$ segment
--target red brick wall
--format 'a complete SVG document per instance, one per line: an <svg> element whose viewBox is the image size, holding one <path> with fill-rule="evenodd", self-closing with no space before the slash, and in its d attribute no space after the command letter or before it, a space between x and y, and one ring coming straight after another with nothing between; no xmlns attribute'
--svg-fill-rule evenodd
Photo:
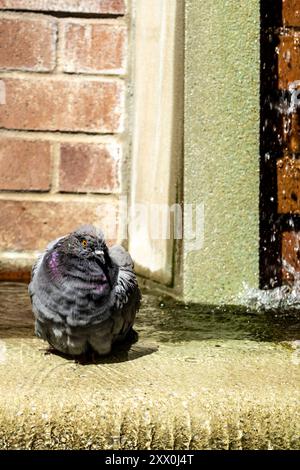
<svg viewBox="0 0 300 470"><path fill-rule="evenodd" d="M283 157L277 161L277 171L278 211L281 216L286 216L290 217L290 224L289 230L283 230L282 237L282 261L287 262L291 267L287 269L283 265L283 279L289 281L294 279L293 268L300 273L300 240L299 221L298 214L300 214L300 98L300 34L299 30L300 24L300 0L285 0L282 5L283 9L282 16L284 28L279 34L278 57L278 88L283 91L290 90L292 85L295 84L299 97L299 106L294 108L291 113L287 113L283 118Z"/></svg>
<svg viewBox="0 0 300 470"><path fill-rule="evenodd" d="M42 250L48 241L69 231L82 223L93 223L112 228L117 220L118 196L122 190L121 168L124 157L126 102L126 83L128 46L125 4L124 0L69 0L0 0L0 94L0 171L0 263L4 253Z"/></svg>
<svg viewBox="0 0 300 470"><path fill-rule="evenodd" d="M261 5L261 158L260 164L261 174L260 190L261 194L260 207L260 243L261 249L260 264L261 287L275 287L283 283L293 281L295 276L291 272L295 270L300 272L300 164L300 26L300 0L262 0ZM287 262L291 267L286 269Z"/></svg>

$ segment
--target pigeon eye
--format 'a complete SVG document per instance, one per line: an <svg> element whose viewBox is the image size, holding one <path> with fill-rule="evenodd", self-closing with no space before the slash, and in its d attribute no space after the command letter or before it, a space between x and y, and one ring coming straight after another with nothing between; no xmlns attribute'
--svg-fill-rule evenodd
<svg viewBox="0 0 300 470"><path fill-rule="evenodd" d="M87 247L87 242L85 239L81 241L82 246L85 248Z"/></svg>

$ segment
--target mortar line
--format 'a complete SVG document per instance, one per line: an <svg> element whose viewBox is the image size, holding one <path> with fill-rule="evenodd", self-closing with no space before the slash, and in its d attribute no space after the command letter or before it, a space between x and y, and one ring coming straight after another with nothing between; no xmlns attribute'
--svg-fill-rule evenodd
<svg viewBox="0 0 300 470"><path fill-rule="evenodd" d="M76 17L64 17L58 18L58 22L62 24L68 23L81 24L87 24L96 25L121 26L126 26L126 21L125 16L121 17L97 18L90 18L78 17L74 16Z"/></svg>
<svg viewBox="0 0 300 470"><path fill-rule="evenodd" d="M54 73L51 71L39 71L41 72L33 71L11 70L0 71L0 79L23 79L34 78L38 79L58 81L59 79L70 82L73 81L81 82L88 81L92 82L95 81L100 81L103 83L116 83L120 85L124 86L124 82L126 78L126 74L122 75L118 73L114 74L107 74L103 72L99 73L100 74L94 73L72 72L61 72L61 71Z"/></svg>
<svg viewBox="0 0 300 470"><path fill-rule="evenodd" d="M105 136L103 137L110 136L120 136L124 133L122 132L110 132L104 133L77 131L55 130L51 130L29 129L22 129L22 130L15 128L11 128L9 129L4 127L0 127L0 134L2 132L1 131L5 131L18 132L18 131L35 133L38 135L40 134L50 132L48 133L54 134L61 135L62 133L66 135L81 135L81 134L89 136Z"/></svg>
<svg viewBox="0 0 300 470"><path fill-rule="evenodd" d="M26 130L12 129L0 128L0 136L7 137L12 137L37 140L47 140L56 142L63 142L61 141L80 143L84 142L88 143L109 144L121 144L123 141L123 134L97 134L77 132L51 131L44 131Z"/></svg>
<svg viewBox="0 0 300 470"><path fill-rule="evenodd" d="M51 144L52 156L52 178L50 194L55 194L59 192L59 175L60 155L60 146L59 142L55 142Z"/></svg>
<svg viewBox="0 0 300 470"><path fill-rule="evenodd" d="M1 13L6 13L17 14L21 15L27 13L33 15L38 15L60 19L60 18L79 19L84 19L89 20L87 19L96 20L96 19L103 20L123 20L126 13L122 14L123 13L94 13L74 12L46 10L45 11L41 10L27 9L20 9L16 10L16 9L11 8L9 9L1 10Z"/></svg>
<svg viewBox="0 0 300 470"><path fill-rule="evenodd" d="M55 66L52 71L52 72L54 75L57 71L58 67L59 55L60 39L60 22L58 21L56 21L56 32L55 51Z"/></svg>
<svg viewBox="0 0 300 470"><path fill-rule="evenodd" d="M11 191L6 191L0 190L0 200L5 201L34 202L78 202L85 203L83 202L100 203L109 203L114 205L119 202L119 194L115 193L98 193L100 194L92 193L57 193L53 194L49 192Z"/></svg>

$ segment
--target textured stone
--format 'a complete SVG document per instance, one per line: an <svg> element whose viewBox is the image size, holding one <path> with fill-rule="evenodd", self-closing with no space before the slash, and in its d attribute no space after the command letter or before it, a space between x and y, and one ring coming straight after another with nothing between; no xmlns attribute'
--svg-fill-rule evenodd
<svg viewBox="0 0 300 470"><path fill-rule="evenodd" d="M290 158L287 156L277 161L277 176L278 198L278 213L300 213L300 160Z"/></svg>
<svg viewBox="0 0 300 470"><path fill-rule="evenodd" d="M282 8L283 24L286 26L300 26L300 0L283 0L282 4Z"/></svg>
<svg viewBox="0 0 300 470"><path fill-rule="evenodd" d="M0 190L15 190L46 191L50 188L51 174L51 148L49 142L39 141L33 141L20 139L0 137Z"/></svg>
<svg viewBox="0 0 300 470"><path fill-rule="evenodd" d="M63 68L65 72L96 73L113 73L115 74L124 73L125 63L126 27L120 25L109 23L93 23L82 20L80 22L68 20L63 27L63 47L62 58Z"/></svg>
<svg viewBox="0 0 300 470"><path fill-rule="evenodd" d="M290 33L279 36L280 44L279 42L278 63L278 70L279 88L284 89L288 89L289 85L293 82L300 80L300 32L290 32Z"/></svg>
<svg viewBox="0 0 300 470"><path fill-rule="evenodd" d="M185 4L186 11L185 72L184 186L183 197L185 204L193 204L195 215L197 206L200 210L198 234L194 244L184 240L183 281L183 293L186 301L206 303L238 303L238 296L243 290L243 282L254 287L259 287L259 202L260 198L259 173L260 75L261 71L260 54L260 0L255 0L244 2L216 0L207 2L188 0ZM196 227L194 215L192 226Z"/></svg>
<svg viewBox="0 0 300 470"><path fill-rule="evenodd" d="M60 148L60 166L59 187L60 191L67 192L83 192L110 193L118 190L118 166L120 155L120 148L113 146L97 144L62 144Z"/></svg>
<svg viewBox="0 0 300 470"><path fill-rule="evenodd" d="M247 323L249 329L246 339L241 330L230 326L230 319L218 321L206 313L206 321L184 318L184 311L173 315L157 307L159 299L146 297L135 324L140 340L130 347L115 349L111 355L93 363L84 365L54 354L45 354L48 345L33 336L33 317L26 287L4 284L0 286L0 445L1 449L100 449L129 450L142 449L165 450L228 449L232 450L251 449L300 449L300 411L299 370L300 352L295 342L276 342L261 340L257 334L262 321L262 315L243 318L243 328ZM264 325L264 334L270 329L270 317ZM231 319L237 327L235 318L241 315L233 315Z"/></svg>
<svg viewBox="0 0 300 470"><path fill-rule="evenodd" d="M42 201L30 201L0 200L0 250L12 250L16 251L27 250L43 250L51 240L64 235L72 231L82 224L93 224L102 227L107 238L112 239L117 238L117 214L116 205L113 203L90 202L83 199L80 201L62 201L58 202Z"/></svg>
<svg viewBox="0 0 300 470"><path fill-rule="evenodd" d="M3 78L6 90L6 104L0 106L0 127L17 129L63 131L79 131L96 133L100 132L105 133L117 132L121 130L121 118L122 110L120 104L122 100L123 89L120 83L112 80L106 81L83 78L55 79L51 77L36 78Z"/></svg>
<svg viewBox="0 0 300 470"><path fill-rule="evenodd" d="M121 15L125 13L125 0L46 0L0 0L0 9L28 10L47 11L76 12L77 13L87 13Z"/></svg>
<svg viewBox="0 0 300 470"><path fill-rule="evenodd" d="M56 36L56 21L51 19L44 19L39 17L35 19L29 18L25 15L23 19L10 15L11 16L0 17L0 69L9 70L42 71L51 71L55 66Z"/></svg>

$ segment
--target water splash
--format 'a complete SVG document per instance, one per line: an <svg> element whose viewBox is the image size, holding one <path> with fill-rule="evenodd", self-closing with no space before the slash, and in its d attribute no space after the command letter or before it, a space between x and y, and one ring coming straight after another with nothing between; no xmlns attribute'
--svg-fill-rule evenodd
<svg viewBox="0 0 300 470"><path fill-rule="evenodd" d="M262 310L273 310L282 313L290 313L294 311L300 311L300 272L295 269L292 265L283 259L282 264L284 269L293 279L293 284L289 285L285 285L268 290L253 288L244 283L243 282L244 290L239 296L239 300L241 304L253 310L259 311Z"/></svg>

